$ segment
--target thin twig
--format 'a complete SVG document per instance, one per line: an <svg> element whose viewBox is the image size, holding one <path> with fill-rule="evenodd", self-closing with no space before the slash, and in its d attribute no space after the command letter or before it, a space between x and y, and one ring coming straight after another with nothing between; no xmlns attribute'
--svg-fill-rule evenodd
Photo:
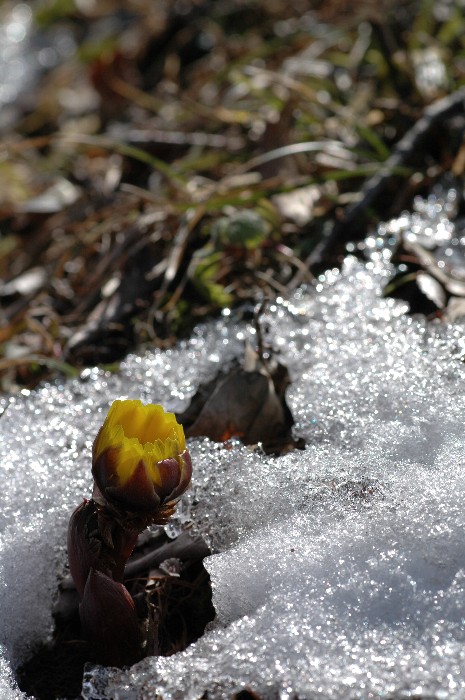
<svg viewBox="0 0 465 700"><path fill-rule="evenodd" d="M352 226L356 219L364 213L382 193L398 168L405 167L431 131L438 123L454 116L465 112L465 86L450 95L441 99L426 107L422 116L403 137L396 146L392 154L385 162L378 172L367 180L361 190L361 198L358 202L347 209L343 219L338 221L332 226L328 226L322 239L305 261L309 270L320 265L336 242L346 242L354 238Z"/></svg>

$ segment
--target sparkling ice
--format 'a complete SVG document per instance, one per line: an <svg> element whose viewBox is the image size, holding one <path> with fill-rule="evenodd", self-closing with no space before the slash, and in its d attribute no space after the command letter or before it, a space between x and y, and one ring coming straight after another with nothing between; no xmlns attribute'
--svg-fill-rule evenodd
<svg viewBox="0 0 465 700"><path fill-rule="evenodd" d="M193 486L180 505L175 526L189 525L206 537L215 552L207 561L217 616L202 638L185 651L166 658L149 658L126 670L97 668L87 672L83 689L86 700L147 700L159 694L165 700L199 699L207 690L209 700L225 699L246 686L265 698L356 699L427 697L465 699L465 468L465 338L463 325L450 326L408 316L406 303L382 297L382 290L392 273L388 256L376 255L365 264L349 256L341 272L332 271L314 287L298 290L291 298L275 300L261 321L267 339L293 378L286 398L295 419L295 434L305 439L307 448L276 458L232 441L222 446L201 438L190 443L194 469ZM0 595L0 696L6 700L22 699L12 671L52 630L51 609L59 576L66 570L66 525L72 509L91 491L90 446L110 402L123 396L162 403L167 410L184 410L198 386L242 353L245 339L253 339L254 327L228 319L198 328L191 339L172 350L128 357L117 375L86 369L80 380L49 386L4 402L1 422ZM402 217L403 230L420 219L431 228L438 219L426 206Z"/></svg>

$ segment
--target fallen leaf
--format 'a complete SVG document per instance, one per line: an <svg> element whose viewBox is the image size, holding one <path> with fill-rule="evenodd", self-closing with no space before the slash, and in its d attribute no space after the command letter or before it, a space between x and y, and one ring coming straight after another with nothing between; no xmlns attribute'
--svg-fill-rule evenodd
<svg viewBox="0 0 465 700"><path fill-rule="evenodd" d="M285 401L284 392L289 382L286 368L276 362L271 373L264 362L250 346L246 346L242 364L237 363L226 372L220 373L212 382L201 388L193 399L189 408L179 419L186 428L186 435L190 437L205 436L219 442L238 436L245 444L254 444L261 443L266 452L282 452L290 446L297 446L293 440L290 432L293 421L290 411Z"/></svg>
<svg viewBox="0 0 465 700"><path fill-rule="evenodd" d="M419 272L416 278L417 284L421 292L440 309L444 308L446 304L446 294L442 285L432 276L424 272Z"/></svg>

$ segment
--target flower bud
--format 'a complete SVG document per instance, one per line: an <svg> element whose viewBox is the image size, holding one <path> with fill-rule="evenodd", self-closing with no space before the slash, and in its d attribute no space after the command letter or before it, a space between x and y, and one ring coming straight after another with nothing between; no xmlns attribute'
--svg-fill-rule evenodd
<svg viewBox="0 0 465 700"><path fill-rule="evenodd" d="M98 559L98 551L91 546L88 534L88 525L95 512L95 505L90 501L85 500L73 513L70 519L68 529L68 554L70 570L73 579L80 599L82 599L86 583L91 567L95 566Z"/></svg>
<svg viewBox="0 0 465 700"><path fill-rule="evenodd" d="M134 513L153 515L159 511L164 518L173 512L175 504L190 484L192 469L190 455L186 448L184 432L174 414L165 412L161 405L144 405L138 400L116 400L112 405L105 421L94 442L92 472L97 487L104 499L110 504Z"/></svg>
<svg viewBox="0 0 465 700"><path fill-rule="evenodd" d="M117 522L111 519L106 519L94 500L85 500L71 515L68 528L68 555L70 571L80 598L82 599L90 570L94 568L112 578L116 581L123 582L125 565L134 547L137 537L137 531L126 530Z"/></svg>
<svg viewBox="0 0 465 700"><path fill-rule="evenodd" d="M143 638L137 616L133 599L123 584L116 582L101 572L91 568L87 579L79 609L81 622L84 633L93 643L99 662L104 664L120 666L129 665L140 659L142 655Z"/></svg>

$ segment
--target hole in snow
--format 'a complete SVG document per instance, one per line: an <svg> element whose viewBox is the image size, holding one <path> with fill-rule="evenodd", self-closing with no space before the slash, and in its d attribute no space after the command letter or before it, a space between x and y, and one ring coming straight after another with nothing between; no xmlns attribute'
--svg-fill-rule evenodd
<svg viewBox="0 0 465 700"><path fill-rule="evenodd" d="M176 652L181 651L202 636L206 626L214 617L210 579L202 560L210 552L201 537L191 536L186 530L173 539L169 538L163 528L154 528L142 534L126 568L125 584L136 602L136 607L142 618L148 606L155 611L155 633L158 639L158 655L169 656ZM67 576L60 582L58 599L54 608L55 627L52 642L40 644L29 658L17 671L18 684L22 690L40 700L54 700L58 698L75 698L80 696L85 663L94 661L92 646L82 637L78 609L78 596L71 578Z"/></svg>

